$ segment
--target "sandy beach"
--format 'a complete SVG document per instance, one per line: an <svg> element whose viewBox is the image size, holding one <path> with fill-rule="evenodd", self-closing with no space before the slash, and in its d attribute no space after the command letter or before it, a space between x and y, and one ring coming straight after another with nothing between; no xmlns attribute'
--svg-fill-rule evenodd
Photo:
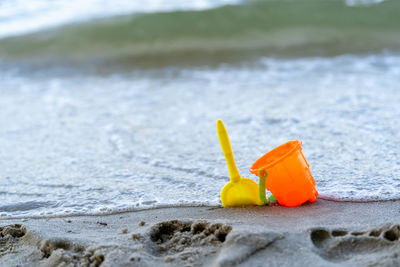
<svg viewBox="0 0 400 267"><path fill-rule="evenodd" d="M0 258L0 266L294 266L392 266L399 265L400 201L362 203L334 202L319 199L317 202L294 208L287 208L278 206L268 207L225 208L213 207L180 207L162 208L97 216L73 216L38 218L6 219L1 221Z"/></svg>

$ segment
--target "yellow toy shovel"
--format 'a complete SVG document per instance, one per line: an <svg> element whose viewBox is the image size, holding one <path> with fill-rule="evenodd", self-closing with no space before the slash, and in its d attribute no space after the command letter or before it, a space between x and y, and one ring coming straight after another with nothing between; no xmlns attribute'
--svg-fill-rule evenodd
<svg viewBox="0 0 400 267"><path fill-rule="evenodd" d="M259 198L259 188L256 182L250 179L246 178L241 178L235 163L232 150L227 132L225 127L222 121L218 119L217 124L217 130L220 143L227 163L230 177L230 182L226 184L223 188L221 192L221 202L224 207L236 206L255 205L261 205L262 203Z"/></svg>

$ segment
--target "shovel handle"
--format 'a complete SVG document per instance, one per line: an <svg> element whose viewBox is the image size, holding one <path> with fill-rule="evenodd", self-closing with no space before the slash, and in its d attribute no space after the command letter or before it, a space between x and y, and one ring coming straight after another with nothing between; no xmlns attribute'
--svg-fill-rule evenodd
<svg viewBox="0 0 400 267"><path fill-rule="evenodd" d="M266 200L266 194L265 190L266 186L266 179L268 176L268 174L266 170L262 169L259 172L259 197L262 203L269 206L270 202L267 198Z"/></svg>
<svg viewBox="0 0 400 267"><path fill-rule="evenodd" d="M219 139L228 167L230 177L230 181L235 182L239 182L241 178L239 172L235 163L231 146L227 132L225 127L222 121L218 119L217 124L217 131Z"/></svg>

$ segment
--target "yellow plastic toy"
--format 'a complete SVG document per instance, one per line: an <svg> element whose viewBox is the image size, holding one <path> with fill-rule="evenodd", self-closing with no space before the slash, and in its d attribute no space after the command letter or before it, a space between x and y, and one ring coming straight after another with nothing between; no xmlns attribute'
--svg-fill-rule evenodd
<svg viewBox="0 0 400 267"><path fill-rule="evenodd" d="M218 119L217 124L217 130L220 143L227 163L230 177L230 182L226 184L223 188L221 192L221 202L224 207L240 206L251 205L261 205L262 203L259 197L259 188L256 182L250 179L241 177L235 163L231 146L227 132L225 127L222 121ZM265 187L262 187L263 191L265 192Z"/></svg>

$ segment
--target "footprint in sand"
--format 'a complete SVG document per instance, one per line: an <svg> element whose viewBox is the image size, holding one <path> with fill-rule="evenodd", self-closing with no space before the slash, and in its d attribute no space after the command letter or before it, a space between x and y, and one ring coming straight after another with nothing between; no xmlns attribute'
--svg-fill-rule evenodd
<svg viewBox="0 0 400 267"><path fill-rule="evenodd" d="M63 266L65 265L70 266L100 266L104 259L104 255L100 254L93 250L87 250L83 247L72 243L66 240L57 239L53 240L40 239L28 233L26 227L20 224L13 224L0 227L0 258L10 252L15 252L19 249L23 251L23 247L31 247L30 254L26 257L33 257L40 260L39 266Z"/></svg>
<svg viewBox="0 0 400 267"><path fill-rule="evenodd" d="M9 225L2 227L0 227L0 257L8 251L13 249L16 244L26 233L26 229L20 224L12 224L14 225Z"/></svg>
<svg viewBox="0 0 400 267"><path fill-rule="evenodd" d="M216 253L232 229L231 226L219 223L215 223L215 224L204 221L187 221L173 220L158 223L152 226L149 231L148 236L150 240L148 248L149 252L155 256L160 257L164 257L165 262L174 262L181 261L194 262L200 257Z"/></svg>
<svg viewBox="0 0 400 267"><path fill-rule="evenodd" d="M105 258L103 254L99 252L94 249L86 249L86 247L81 246L67 240L61 239L55 239L51 240L43 239L40 243L40 250L42 254L42 265L47 266L90 266L97 267L101 265Z"/></svg>
<svg viewBox="0 0 400 267"><path fill-rule="evenodd" d="M381 228L368 230L369 231L358 231L350 232L343 229L337 229L331 230L323 228L312 229L310 235L311 240L316 249L316 252L322 257L330 261L343 261L348 260L355 256L365 254L374 253L385 250L389 252L389 248L393 248L396 249L400 247L399 236L400 238L400 225L388 225Z"/></svg>

